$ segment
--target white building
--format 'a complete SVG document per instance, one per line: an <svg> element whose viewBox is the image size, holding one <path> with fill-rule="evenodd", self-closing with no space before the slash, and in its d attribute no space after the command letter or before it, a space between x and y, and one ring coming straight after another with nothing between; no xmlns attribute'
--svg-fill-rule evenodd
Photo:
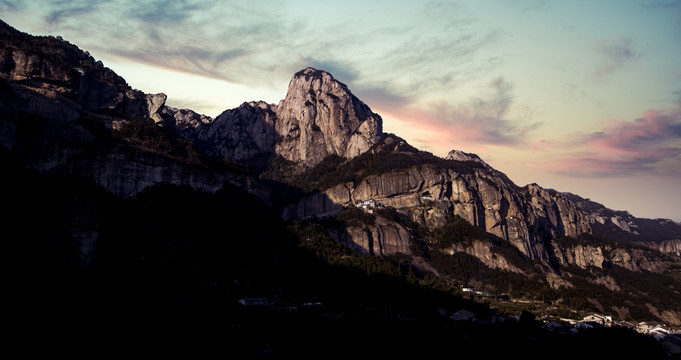
<svg viewBox="0 0 681 360"><path fill-rule="evenodd" d="M376 207L376 202L373 200L367 200L360 202L357 206L365 209L368 208L372 208Z"/></svg>

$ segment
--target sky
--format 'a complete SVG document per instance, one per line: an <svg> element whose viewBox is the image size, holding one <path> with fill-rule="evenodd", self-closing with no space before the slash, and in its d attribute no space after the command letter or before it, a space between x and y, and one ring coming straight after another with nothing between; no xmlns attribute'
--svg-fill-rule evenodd
<svg viewBox="0 0 681 360"><path fill-rule="evenodd" d="M384 119L384 131L398 135L418 148L443 157L452 149L475 153L520 186L532 183L589 198L615 210L626 210L638 217L672 219L681 223L681 0L597 0L333 1L107 0L0 0L0 18L15 28L31 34L60 36L86 51L125 78L132 87L148 93L167 93L167 105L194 110L213 117L246 101L262 100L275 104L284 98L292 74L309 66L328 71Z"/></svg>

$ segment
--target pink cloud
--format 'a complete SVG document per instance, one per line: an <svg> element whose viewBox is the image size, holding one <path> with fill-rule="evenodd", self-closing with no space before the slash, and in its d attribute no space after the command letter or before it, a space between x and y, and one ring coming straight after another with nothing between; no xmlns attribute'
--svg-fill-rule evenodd
<svg viewBox="0 0 681 360"><path fill-rule="evenodd" d="M650 173L681 174L681 102L678 107L667 111L655 110L649 110L643 113L641 117L633 121L613 121L607 124L603 130L579 137L576 141L569 143L579 152L550 161L536 162L532 166L544 168L564 175L607 176L640 173Z"/></svg>
<svg viewBox="0 0 681 360"><path fill-rule="evenodd" d="M527 145L526 134L538 127L541 123L525 124L521 121L515 121L507 118L507 114L513 104L512 85L500 77L490 83L491 93L481 97L476 97L463 104L454 104L447 102L430 103L425 109L407 105L397 105L392 102L385 104L379 102L371 105L377 112L398 119L416 129L429 134L427 138L420 141L431 148L446 149L461 149L469 151L487 150L489 146L519 147Z"/></svg>
<svg viewBox="0 0 681 360"><path fill-rule="evenodd" d="M532 167L545 169L559 174L568 176L587 177L609 177L651 172L653 171L653 165L661 161L659 157L648 157L642 156L634 158L613 158L606 155L594 153L581 153L546 161L536 162L528 165ZM669 174L670 170L664 173Z"/></svg>

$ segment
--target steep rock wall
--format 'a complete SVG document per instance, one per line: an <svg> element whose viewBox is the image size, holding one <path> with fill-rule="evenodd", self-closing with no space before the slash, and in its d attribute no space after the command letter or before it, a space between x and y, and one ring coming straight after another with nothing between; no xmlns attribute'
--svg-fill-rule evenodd
<svg viewBox="0 0 681 360"><path fill-rule="evenodd" d="M385 206L393 207L407 214L414 220L432 229L442 225L448 216L453 214L461 216L473 225L509 241L529 258L548 262L550 254L545 242L560 236L574 236L591 230L578 210L566 199L559 194L547 191L536 185L531 185L525 189L521 189L496 177L492 177L484 170L476 170L470 173L458 173L448 169L438 169L428 166L410 168L406 170L369 176L356 184L348 183L338 185L324 191L325 196L334 203L344 206L350 206L366 200L373 200ZM304 204L307 200L303 199L299 204Z"/></svg>

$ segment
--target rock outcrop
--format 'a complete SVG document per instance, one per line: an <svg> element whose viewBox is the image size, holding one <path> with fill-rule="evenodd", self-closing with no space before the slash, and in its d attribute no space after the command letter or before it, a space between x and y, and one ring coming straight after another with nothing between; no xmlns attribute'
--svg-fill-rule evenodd
<svg viewBox="0 0 681 360"><path fill-rule="evenodd" d="M681 257L681 238L676 240L671 240L665 241L661 243L645 243L648 247L664 253L674 254Z"/></svg>
<svg viewBox="0 0 681 360"><path fill-rule="evenodd" d="M52 171L52 173L61 173L93 179L95 184L101 186L111 193L121 198L134 197L148 187L161 184L183 185L213 193L220 189L227 183L243 188L255 195L267 203L269 192L249 177L214 171L197 165L187 164L169 157L161 156L126 146L117 146L93 157L85 157L73 159Z"/></svg>
<svg viewBox="0 0 681 360"><path fill-rule="evenodd" d="M164 106L161 115L163 119L163 125L172 128L180 135L186 138L191 137L199 126L200 126L212 123L214 119L208 116L201 114L189 109L180 109L168 106Z"/></svg>
<svg viewBox="0 0 681 360"><path fill-rule="evenodd" d="M276 131L282 138L276 145L276 153L289 160L307 165L314 165L329 155L339 155L347 158L351 158L365 152L382 138L382 119L371 111L369 107L354 96L345 85L334 79L328 72L308 68L295 74L289 85L286 97L277 107L277 116Z"/></svg>
<svg viewBox="0 0 681 360"><path fill-rule="evenodd" d="M485 162L477 155L472 153L467 153L460 150L451 150L445 158L445 159L449 160L464 161L472 161L480 163L484 165L485 167L490 168L490 166Z"/></svg>
<svg viewBox="0 0 681 360"><path fill-rule="evenodd" d="M212 122L206 122L198 125L192 138L199 147L203 149L208 155L219 158L225 158L238 161L248 160L262 154L272 154L279 135L275 132L276 115L274 106L261 101L244 103L237 108L224 111Z"/></svg>

